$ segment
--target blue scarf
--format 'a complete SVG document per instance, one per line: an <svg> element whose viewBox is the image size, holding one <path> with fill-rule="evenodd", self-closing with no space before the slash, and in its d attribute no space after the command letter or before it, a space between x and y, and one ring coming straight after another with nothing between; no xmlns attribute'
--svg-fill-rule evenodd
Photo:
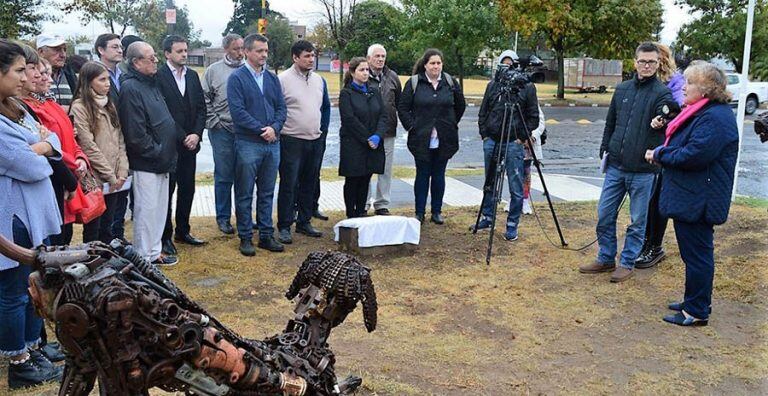
<svg viewBox="0 0 768 396"><path fill-rule="evenodd" d="M353 80L350 84L351 87L359 91L364 93L368 93L368 88L367 84L361 85L358 84Z"/></svg>

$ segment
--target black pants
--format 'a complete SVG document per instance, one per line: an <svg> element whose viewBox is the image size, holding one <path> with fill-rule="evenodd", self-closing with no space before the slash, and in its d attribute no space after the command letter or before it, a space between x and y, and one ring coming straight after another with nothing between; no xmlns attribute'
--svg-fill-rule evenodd
<svg viewBox="0 0 768 396"><path fill-rule="evenodd" d="M369 184L373 174L368 174L363 176L349 177L345 177L344 190L344 198L347 218L351 218L361 216L365 211L365 206L368 195Z"/></svg>
<svg viewBox="0 0 768 396"><path fill-rule="evenodd" d="M662 216L659 210L659 202L662 180L662 174L658 173L655 178L654 185L651 197L649 201L649 206L647 214L647 219L644 246L642 252L653 248L657 248L662 246L664 236L668 221L668 219Z"/></svg>
<svg viewBox="0 0 768 396"><path fill-rule="evenodd" d="M172 212L172 207L171 202L174 192L178 186L176 205L175 221L176 225L175 231L176 235L182 236L190 233L190 226L189 222L195 190L196 153L187 152L189 153L179 154L175 171L169 175L169 202L165 228L162 239L165 241L171 239L173 231L173 225L171 220Z"/></svg>
<svg viewBox="0 0 768 396"><path fill-rule="evenodd" d="M324 155L326 144L327 133L323 133L320 138L322 141L321 146L322 144L321 153L321 162L320 167L318 167L316 176L318 181L315 190L313 204L313 211L319 210L319 200L321 193L320 173L322 168L322 159Z"/></svg>
<svg viewBox="0 0 768 396"><path fill-rule="evenodd" d="M100 241L108 244L113 239L112 228L115 213L119 202L123 197L128 195L128 190L105 195L104 198L106 206L106 210L102 215L83 226L83 242Z"/></svg>
<svg viewBox="0 0 768 396"><path fill-rule="evenodd" d="M312 218L314 197L325 146L322 138L311 140L300 139L284 135L280 139L280 161L279 172L280 178L277 207L278 211L278 229L288 229L295 222L299 225L308 224ZM298 217L294 217L298 211Z"/></svg>

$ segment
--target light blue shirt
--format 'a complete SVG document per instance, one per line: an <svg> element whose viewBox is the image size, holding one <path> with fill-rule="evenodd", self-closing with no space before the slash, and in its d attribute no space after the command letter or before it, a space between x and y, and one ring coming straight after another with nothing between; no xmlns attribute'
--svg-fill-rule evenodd
<svg viewBox="0 0 768 396"><path fill-rule="evenodd" d="M263 95L264 91L263 83L264 77L264 73L266 70L266 65L263 67L261 72L256 71L252 66L249 61L246 61L245 64L246 67L250 72L262 93Z"/></svg>

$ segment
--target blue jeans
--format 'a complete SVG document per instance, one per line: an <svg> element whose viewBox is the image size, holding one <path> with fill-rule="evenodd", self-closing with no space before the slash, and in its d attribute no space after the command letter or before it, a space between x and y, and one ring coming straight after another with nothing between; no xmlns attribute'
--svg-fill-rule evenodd
<svg viewBox="0 0 768 396"><path fill-rule="evenodd" d="M420 214L425 214L426 201L428 193L431 193L431 214L439 214L441 211L445 189L445 174L448 160L442 160L438 158L438 149L430 149L430 161L424 161L416 160L416 176L414 184L415 206L415 213Z"/></svg>
<svg viewBox="0 0 768 396"><path fill-rule="evenodd" d="M622 171L613 165L608 165L598 205L598 223L596 229L599 247L597 262L606 265L614 265L617 251L616 221L620 204L625 195L629 193L631 223L627 228L624 246L621 254L620 265L627 268L634 268L634 263L642 248L644 239L647 216L648 205L652 190L654 178L654 173L638 173Z"/></svg>
<svg viewBox="0 0 768 396"><path fill-rule="evenodd" d="M274 232L272 217L274 190L280 162L280 146L279 142L269 144L236 139L236 162L235 183L236 213L238 234L240 238L250 240L253 236L253 228L252 209L254 186L257 190L257 222L260 239L272 237Z"/></svg>
<svg viewBox="0 0 768 396"><path fill-rule="evenodd" d="M231 205L231 196L233 185L235 180L236 166L235 139L234 134L224 129L209 129L208 135L212 148L214 163L214 186L216 213L216 219L218 223L224 221L229 222L232 210Z"/></svg>
<svg viewBox="0 0 768 396"><path fill-rule="evenodd" d="M510 196L510 201L509 212L507 217L506 234L511 236L517 235L519 222L521 216L523 200L523 181L525 177L524 164L524 146L513 142L508 144L505 157L505 168ZM497 143L493 140L489 138L484 140L483 145L485 169L487 173L492 165L492 161L494 153L494 149ZM485 219L490 220L493 215L493 207L495 203L492 198L492 193L484 194L482 205L482 214Z"/></svg>
<svg viewBox="0 0 768 396"><path fill-rule="evenodd" d="M27 265L21 265L17 267L0 271L0 356L14 356L19 355L39 343L43 320L35 313L35 309L27 291L29 275L31 271L31 267ZM14 216L13 223L13 240L17 245L27 248L32 248L32 242L27 229L21 220Z"/></svg>

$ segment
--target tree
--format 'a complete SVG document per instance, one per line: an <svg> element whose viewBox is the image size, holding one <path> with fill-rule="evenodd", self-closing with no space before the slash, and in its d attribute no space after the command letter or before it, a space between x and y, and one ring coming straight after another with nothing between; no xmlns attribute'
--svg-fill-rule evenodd
<svg viewBox="0 0 768 396"><path fill-rule="evenodd" d="M165 14L166 4L165 0L147 0L142 5L135 19L135 29L138 35L145 41L154 47L158 52L162 53L162 42L169 33L167 25L165 22ZM194 29L194 25L189 18L189 13L186 5L181 8L177 8L176 18L173 33L187 39L189 43L189 48L198 48L207 44L199 40L201 32L199 29Z"/></svg>
<svg viewBox="0 0 768 396"><path fill-rule="evenodd" d="M307 39L314 44L318 52L324 52L328 50L333 50L334 46L333 41L330 35L330 28L326 22L318 22L312 29L308 35Z"/></svg>
<svg viewBox="0 0 768 396"><path fill-rule="evenodd" d="M446 56L445 62L448 66L455 65L462 86L466 68L474 63L480 51L487 48L494 49L500 48L505 36L499 19L497 6L489 0L443 0L438 2L430 0L403 0L405 14L410 17L408 33L415 43L419 43L421 48L434 47L442 49Z"/></svg>
<svg viewBox="0 0 768 396"><path fill-rule="evenodd" d="M292 63L291 47L294 40L294 32L288 20L280 15L272 14L267 16L267 25L266 36L269 41L269 50L268 65L276 72L283 68L289 67ZM255 33L258 29L257 23L253 23L249 33Z"/></svg>
<svg viewBox="0 0 768 396"><path fill-rule="evenodd" d="M282 16L282 14L271 10L269 1L266 1L266 15L262 16L261 0L234 0L235 6L233 15L227 25L223 34L236 33L242 36L246 36L251 26L255 26L259 18L266 18L271 15L277 15ZM252 33L257 31L252 31Z"/></svg>
<svg viewBox="0 0 768 396"><path fill-rule="evenodd" d="M510 31L518 31L524 35L544 32L548 45L555 51L558 65L558 81L557 98L564 99L564 58L567 54L582 53L597 57L622 59L631 57L634 50L639 42L656 38L661 29L663 8L659 0L641 1L599 0L577 0L566 2L555 0L532 1L528 0L498 0L501 20Z"/></svg>
<svg viewBox="0 0 768 396"><path fill-rule="evenodd" d="M49 17L40 10L44 10L44 0L3 0L3 10L0 14L0 37L13 38L17 38L21 36L33 36L40 33L40 24Z"/></svg>
<svg viewBox="0 0 768 396"><path fill-rule="evenodd" d="M747 0L677 0L675 4L689 7L691 13L699 17L683 26L674 45L676 50L682 50L692 58L701 58L706 59L719 56L733 63L737 71L742 69L744 43L745 39ZM768 55L768 0L757 0L756 4L750 61L763 61Z"/></svg>
<svg viewBox="0 0 768 396"><path fill-rule="evenodd" d="M134 21L141 9L145 5L146 1L126 0L65 0L63 10L65 13L76 12L80 13L81 22L85 25L94 20L101 22L114 34L124 35L127 28L134 25Z"/></svg>
<svg viewBox="0 0 768 396"><path fill-rule="evenodd" d="M366 0L357 6L356 11L358 15L353 21L352 34L344 51L351 56L365 56L370 45L376 43L383 45L387 50L387 64L391 69L401 72L408 70L413 63L412 54L404 43L406 39L406 27L407 19L404 13L396 7L379 0Z"/></svg>
<svg viewBox="0 0 768 396"><path fill-rule="evenodd" d="M356 10L357 4L357 0L316 0L325 10L323 23L327 25L330 39L339 56L339 59L342 65L343 61L349 59L346 50L347 45L353 35L353 31L354 21L357 15ZM339 76L340 85L343 85L343 68L341 66Z"/></svg>

